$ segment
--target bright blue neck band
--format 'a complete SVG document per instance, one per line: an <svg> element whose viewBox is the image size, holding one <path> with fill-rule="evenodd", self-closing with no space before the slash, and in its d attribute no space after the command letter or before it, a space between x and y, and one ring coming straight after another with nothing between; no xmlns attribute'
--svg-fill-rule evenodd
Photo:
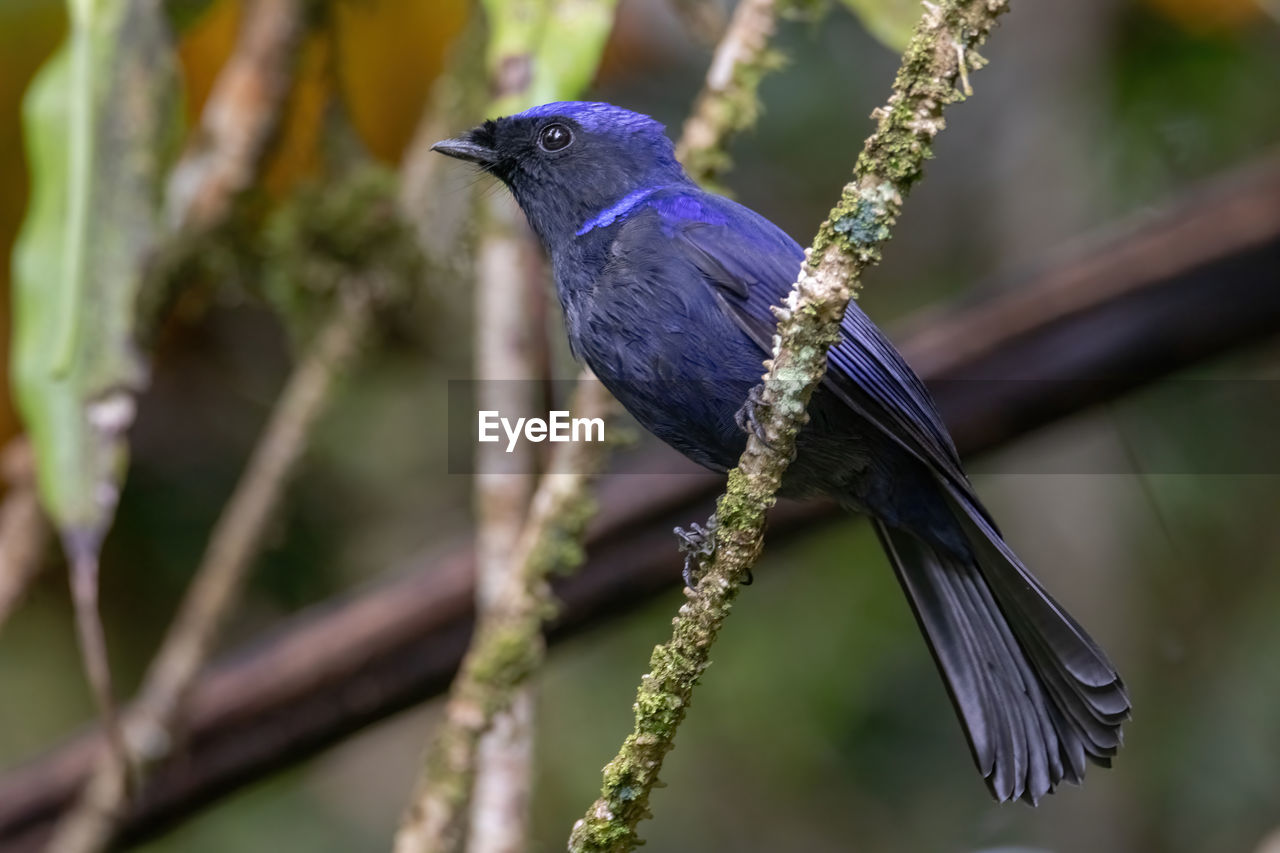
<svg viewBox="0 0 1280 853"><path fill-rule="evenodd" d="M634 190L583 224L576 233L576 236L582 236L596 228L609 226L632 210L650 196L663 188L661 187Z"/></svg>

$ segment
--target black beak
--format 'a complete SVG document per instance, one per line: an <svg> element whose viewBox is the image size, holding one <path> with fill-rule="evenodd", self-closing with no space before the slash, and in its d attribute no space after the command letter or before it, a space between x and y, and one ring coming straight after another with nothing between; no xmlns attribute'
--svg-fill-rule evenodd
<svg viewBox="0 0 1280 853"><path fill-rule="evenodd" d="M434 144L430 149L451 157L476 163L482 166L493 166L497 161L497 156L494 150L469 138L472 134L466 136L443 140Z"/></svg>

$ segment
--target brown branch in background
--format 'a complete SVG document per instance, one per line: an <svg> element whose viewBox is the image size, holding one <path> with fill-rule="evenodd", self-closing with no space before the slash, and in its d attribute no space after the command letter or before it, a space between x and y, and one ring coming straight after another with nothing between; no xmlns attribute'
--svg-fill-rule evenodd
<svg viewBox="0 0 1280 853"><path fill-rule="evenodd" d="M170 224L178 231L205 231L218 226L229 217L234 201L254 185L265 157L282 123L302 40L308 28L309 0L246 0L234 50L218 76L186 150L172 172L167 188L166 213Z"/></svg>
<svg viewBox="0 0 1280 853"><path fill-rule="evenodd" d="M212 533L203 558L171 627L148 671L138 698L124 719L130 753L142 773L170 756L179 738L178 728L191 687L211 652L220 627L236 600L288 483L310 442L310 433L329 400L333 386L357 352L371 320L370 287L355 283L337 298L336 306L293 372L232 495ZM115 762L99 762L77 803L59 824L49 848L54 853L83 853L107 849L125 812L128 797L127 780Z"/></svg>
<svg viewBox="0 0 1280 853"><path fill-rule="evenodd" d="M7 488L0 510L0 631L40 571L51 532L48 522L40 506L36 485L33 452L27 440L20 436L10 441L0 454L0 471Z"/></svg>
<svg viewBox="0 0 1280 853"><path fill-rule="evenodd" d="M1030 277L1002 284L999 297L947 315L931 309L900 348L930 385L960 450L967 456L1003 445L1044 424L1086 409L1185 367L1280 334L1280 289L1274 285L1280 262L1280 160L1272 159L1185 194L1161 211L1109 229ZM474 595L469 545L418 555L381 584L301 613L249 648L237 650L196 681L184 724L184 760L159 767L139 792L123 824L128 839L149 835L249 782L304 759L360 729L444 691L453 677L472 629ZM562 607L549 635L553 642L642 605L679 584L679 562L671 546L670 527L707 513L722 478L689 466L686 474L606 477L587 543L588 561L581 572L555 586ZM0 777L0 850L29 853L43 849L52 822L77 791L97 754L99 734L95 729ZM844 516L828 505L783 503L771 513L770 530L774 542ZM647 458L623 458L634 470L670 469Z"/></svg>

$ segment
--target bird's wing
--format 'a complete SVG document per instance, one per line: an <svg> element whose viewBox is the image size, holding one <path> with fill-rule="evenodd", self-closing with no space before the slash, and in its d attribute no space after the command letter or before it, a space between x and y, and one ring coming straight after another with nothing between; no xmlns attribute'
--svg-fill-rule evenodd
<svg viewBox="0 0 1280 853"><path fill-rule="evenodd" d="M771 351L776 322L770 308L783 302L798 274L804 251L773 223L751 210L726 199L699 192L697 200L701 215L680 220L672 228L677 248L701 271L703 279L713 289L720 304L767 355ZM840 341L829 350L829 367L823 385L902 447L931 466L967 493L971 488L961 468L957 452L927 389L881 332L853 302L842 321Z"/></svg>

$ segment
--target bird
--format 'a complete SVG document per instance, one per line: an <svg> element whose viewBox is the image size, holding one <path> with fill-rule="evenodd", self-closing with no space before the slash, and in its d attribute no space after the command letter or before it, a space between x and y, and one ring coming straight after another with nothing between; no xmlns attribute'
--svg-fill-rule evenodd
<svg viewBox="0 0 1280 853"><path fill-rule="evenodd" d="M754 423L753 396L777 326L771 307L782 303L801 270L805 251L780 228L750 208L700 187L683 170L662 124L646 115L601 102L554 102L495 119L432 147L436 152L471 163L506 184L549 257L571 349L643 427L698 464L722 474L737 463ZM941 674L979 772L996 801L1022 800L1034 805L1064 782L1081 783L1088 763L1110 767L1132 707L1124 683L1105 653L1020 561L977 496L930 393L895 348L856 303L850 303L843 320L779 493L787 498L832 498L844 508L869 517Z"/></svg>

